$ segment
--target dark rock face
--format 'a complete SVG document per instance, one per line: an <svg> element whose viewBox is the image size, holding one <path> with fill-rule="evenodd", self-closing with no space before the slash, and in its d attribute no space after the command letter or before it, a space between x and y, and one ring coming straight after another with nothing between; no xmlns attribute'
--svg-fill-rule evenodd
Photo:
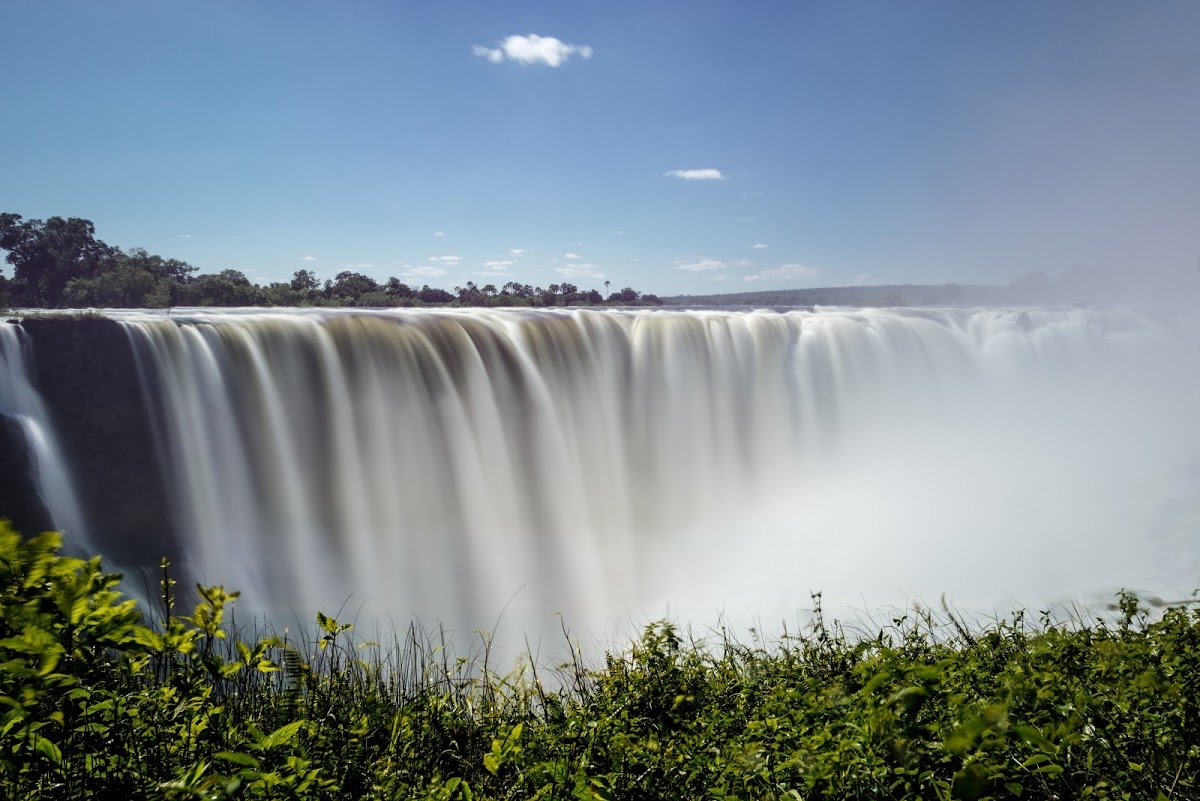
<svg viewBox="0 0 1200 801"><path fill-rule="evenodd" d="M110 558L134 564L155 564L163 556L174 557L179 549L171 528L166 492L130 341L119 323L103 318L29 318L21 322L33 341L33 378L51 415L66 460L70 468L94 545Z"/></svg>

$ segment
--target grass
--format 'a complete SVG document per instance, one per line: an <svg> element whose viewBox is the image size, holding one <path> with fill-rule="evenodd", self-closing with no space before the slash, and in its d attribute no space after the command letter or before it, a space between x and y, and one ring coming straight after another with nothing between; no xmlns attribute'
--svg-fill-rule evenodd
<svg viewBox="0 0 1200 801"><path fill-rule="evenodd" d="M1200 798L1200 612L1183 603L1150 614L1132 594L1119 595L1115 615L1065 623L1023 616L968 626L948 611L919 610L852 637L817 613L806 631L747 643L719 634L695 640L667 622L651 624L628 649L589 666L577 658L548 670L531 662L506 675L491 670L486 645L475 658L456 659L440 641L413 628L385 646L356 640L352 627L320 614L308 639L230 631L225 615L237 596L219 587L198 588L200 602L184 616L176 612L172 579L164 571L159 609L142 611L118 592L118 576L104 572L99 561L63 557L54 533L25 539L0 524L0 788L9 799L161 798L382 799L1188 799Z"/></svg>

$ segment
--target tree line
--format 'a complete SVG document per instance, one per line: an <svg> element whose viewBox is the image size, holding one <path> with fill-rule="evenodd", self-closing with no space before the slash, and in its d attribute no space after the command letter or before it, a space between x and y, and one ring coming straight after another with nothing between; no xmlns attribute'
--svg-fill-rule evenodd
<svg viewBox="0 0 1200 801"><path fill-rule="evenodd" d="M229 268L210 275L183 261L150 254L144 248L119 249L96 238L93 222L80 218L23 219L20 214L0 213L0 245L13 272L11 279L0 272L0 307L49 308L165 308L177 306L349 306L372 307L451 306L495 307L508 306L545 307L581 305L662 305L661 298L626 287L605 296L595 289L585 290L566 282L543 287L511 281L498 288L492 282L479 287L472 280L452 292L426 284L417 289L392 276L382 283L362 273L345 270L322 282L312 270L295 270L291 281L255 284L241 271Z"/></svg>

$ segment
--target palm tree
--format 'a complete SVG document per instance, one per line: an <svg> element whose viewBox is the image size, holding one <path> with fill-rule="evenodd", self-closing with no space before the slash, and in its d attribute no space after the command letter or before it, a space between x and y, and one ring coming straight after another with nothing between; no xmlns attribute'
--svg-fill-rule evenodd
<svg viewBox="0 0 1200 801"><path fill-rule="evenodd" d="M605 298L606 302L608 298L610 283L611 283L609 280L605 280L604 284L606 288Z"/></svg>

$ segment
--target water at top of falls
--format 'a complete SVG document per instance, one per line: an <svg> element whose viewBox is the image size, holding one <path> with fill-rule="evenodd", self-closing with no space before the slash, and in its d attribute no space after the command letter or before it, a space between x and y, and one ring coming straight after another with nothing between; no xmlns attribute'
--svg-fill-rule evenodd
<svg viewBox="0 0 1200 801"><path fill-rule="evenodd" d="M198 575L244 591L247 605L271 615L311 608L360 610L404 623L410 615L463 632L500 625L509 632L558 630L557 612L572 627L607 639L613 626L663 616L706 620L719 611L738 622L793 620L815 589L830 603L866 609L942 596L970 608L1077 597L1122 586L1151 586L1185 594L1196 583L1200 389L1194 343L1160 321L1130 310L1034 309L822 309L785 312L533 310L187 310L111 313L130 333L147 399L158 405L156 429L176 518Z"/></svg>

